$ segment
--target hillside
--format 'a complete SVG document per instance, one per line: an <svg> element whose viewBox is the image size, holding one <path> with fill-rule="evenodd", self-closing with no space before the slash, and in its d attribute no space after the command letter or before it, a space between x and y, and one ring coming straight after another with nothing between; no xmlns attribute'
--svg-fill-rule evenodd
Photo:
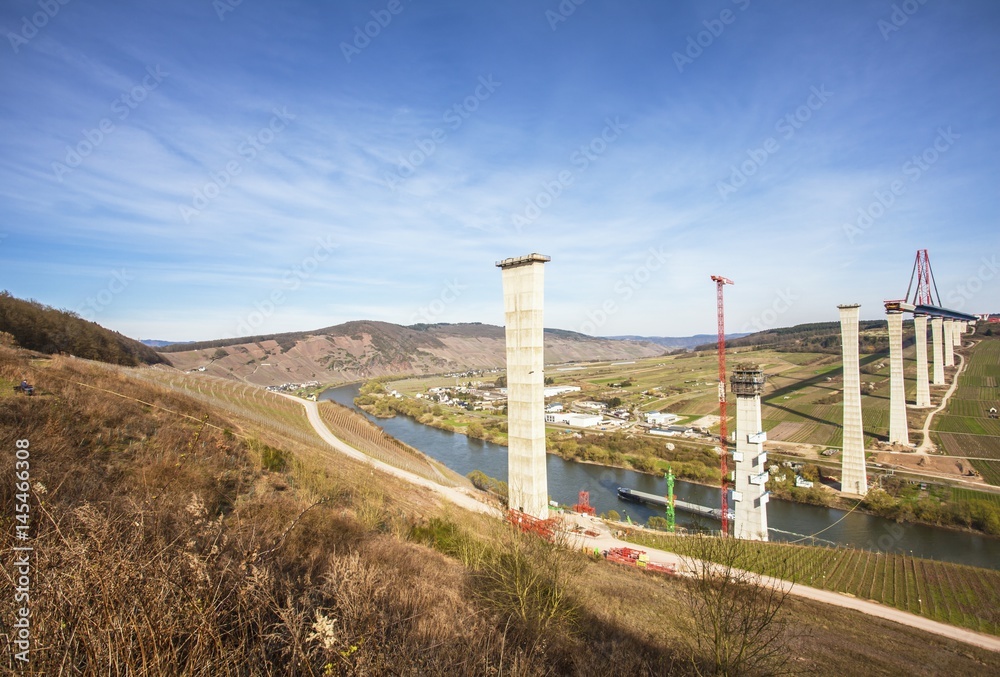
<svg viewBox="0 0 1000 677"><path fill-rule="evenodd" d="M743 336L739 338L727 339L726 344L728 348L750 347L765 348L787 352L809 352L839 354L841 350L840 345L840 322L824 322L797 325L790 327L776 328ZM867 320L859 322L860 340L860 349L862 353L873 353L888 350L886 324L884 320ZM715 350L717 346L714 341L698 345L694 350ZM912 333L912 321L903 326L909 326Z"/></svg>
<svg viewBox="0 0 1000 677"><path fill-rule="evenodd" d="M615 336L605 337L617 340L627 340L654 343L669 349L693 349L706 344L709 342L717 340L717 336L708 334L697 334L697 335L682 337L664 337L629 335ZM727 341L733 340L749 335L745 333L733 333L725 335Z"/></svg>
<svg viewBox="0 0 1000 677"><path fill-rule="evenodd" d="M524 537L483 516L438 503L433 494L331 450L311 431L298 404L248 386L207 389L203 378L156 369L120 369L57 356L46 361L0 346L0 382L28 376L42 392L31 398L0 394L0 444L30 459L30 491L0 484L0 511L13 516L23 493L31 503L26 522L32 548L30 669L15 662L15 646L9 636L0 666L26 674L271 675L418 675L505 674L522 676L706 674L713 669L711 653L690 643L695 620L689 586ZM800 674L847 675L859 664L878 674L982 674L997 670L996 654L857 612L791 597L782 608L775 645ZM0 474L15 477L15 453L0 455ZM4 618L15 618L20 604L9 594L0 603ZM0 546L10 552L16 531L12 527L0 533Z"/></svg>
<svg viewBox="0 0 1000 677"><path fill-rule="evenodd" d="M476 323L402 326L384 322L355 321L313 331L250 337L168 346L162 350L179 369L189 370L204 367L208 373L263 385L316 380L326 383L337 383L400 373L423 374L501 368L505 366L505 335L503 327ZM660 355L664 348L651 343L595 338L566 330L545 329L545 357L547 363L605 360L629 360Z"/></svg>
<svg viewBox="0 0 1000 677"><path fill-rule="evenodd" d="M150 347L79 317L73 313L46 306L36 301L17 299L3 290L0 294L0 332L9 333L20 347L48 354L65 353L88 359L126 366L169 362Z"/></svg>

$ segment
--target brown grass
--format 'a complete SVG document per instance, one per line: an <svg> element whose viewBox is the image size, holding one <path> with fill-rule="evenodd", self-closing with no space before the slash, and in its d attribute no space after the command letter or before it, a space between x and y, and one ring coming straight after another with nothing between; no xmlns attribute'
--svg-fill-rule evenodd
<svg viewBox="0 0 1000 677"><path fill-rule="evenodd" d="M37 397L5 398L0 411L0 449L10 450L18 438L31 440L32 520L32 654L26 670L15 664L8 633L0 665L23 674L72 675L642 675L691 674L692 665L683 640L682 584L556 549L499 528L487 518L440 506L432 495L317 446L283 436L280 427L255 426L172 391L69 358L32 362L28 355L0 347L0 379L28 378L40 388ZM794 621L810 628L817 641L788 647L803 667L826 675L852 672L842 655L863 656L866 669L887 674L983 674L997 669L996 656L841 610L795 602ZM11 553L14 514L13 455L0 453L0 552ZM7 625L17 606L8 591L0 597L0 616ZM281 473L264 467L273 467L276 452L288 462ZM122 398L75 382L122 394Z"/></svg>

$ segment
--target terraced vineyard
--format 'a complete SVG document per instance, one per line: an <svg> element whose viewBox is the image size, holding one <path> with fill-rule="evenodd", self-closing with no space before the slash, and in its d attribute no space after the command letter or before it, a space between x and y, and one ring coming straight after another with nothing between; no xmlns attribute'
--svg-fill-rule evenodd
<svg viewBox="0 0 1000 677"><path fill-rule="evenodd" d="M874 601L935 620L992 634L1000 634L1000 571L916 558L902 554L873 552L862 550L747 541L748 554L746 568L768 576L776 576L812 587L840 592ZM640 544L690 556L694 555L694 539L677 536L642 533L633 535L630 539Z"/></svg>
<svg viewBox="0 0 1000 677"><path fill-rule="evenodd" d="M108 365L99 365L104 368L125 373L129 377L153 383L187 395L229 412L235 416L269 428L281 434L307 444L323 443L309 424L300 405L289 399L261 388L202 374L187 374L180 372L154 368L131 368Z"/></svg>

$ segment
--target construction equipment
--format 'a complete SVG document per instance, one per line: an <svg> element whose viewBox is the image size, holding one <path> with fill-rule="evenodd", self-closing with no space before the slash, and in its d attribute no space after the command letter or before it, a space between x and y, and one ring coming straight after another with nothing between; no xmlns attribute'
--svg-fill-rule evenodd
<svg viewBox="0 0 1000 677"><path fill-rule="evenodd" d="M520 511L510 509L508 512L508 522L516 527L524 533L532 533L550 542L554 541L554 536L557 525L557 520L553 518L545 519L539 519Z"/></svg>
<svg viewBox="0 0 1000 677"><path fill-rule="evenodd" d="M644 551L626 547L620 547L618 548L612 548L606 551L606 558L610 561L647 570L673 575L677 575L677 567L673 564L664 564L650 561L647 553Z"/></svg>
<svg viewBox="0 0 1000 677"><path fill-rule="evenodd" d="M581 490L578 495L578 503L572 506L572 510L577 513L584 514L592 516L596 514L596 510L589 502L589 492L585 490Z"/></svg>
<svg viewBox="0 0 1000 677"><path fill-rule="evenodd" d="M672 467L668 465L668 470L665 476L667 481L667 500L666 509L667 529L670 533L675 531L675 515L674 486L675 478L672 472Z"/></svg>
<svg viewBox="0 0 1000 677"><path fill-rule="evenodd" d="M726 390L725 335L723 292L724 285L728 284L733 285L733 281L725 277L713 275L711 279L717 284L717 316L718 338L718 359L719 377L718 392L720 408L721 470L722 485L721 490L721 499L722 535L727 536L729 531L728 506L728 449L729 441L728 436Z"/></svg>

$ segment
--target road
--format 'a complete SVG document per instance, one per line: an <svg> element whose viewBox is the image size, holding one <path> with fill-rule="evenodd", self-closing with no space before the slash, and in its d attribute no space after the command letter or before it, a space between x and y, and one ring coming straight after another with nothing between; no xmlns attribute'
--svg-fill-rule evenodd
<svg viewBox="0 0 1000 677"><path fill-rule="evenodd" d="M942 623L873 602L830 591L817 589L764 576L763 582L789 591L795 596L854 610L872 616L899 623L917 629L1000 653L1000 637L985 634ZM320 416L317 402L306 400L287 394L282 394L305 407L308 420L319 436L335 450L350 457L366 463L391 475L431 490L450 502L472 511L502 517L501 511L481 501L469 491L441 485L416 475L381 462L348 445L333 434ZM574 515L572 519L582 526L598 532L597 538L572 534L570 545L578 549L605 550L616 547L638 547L632 543L618 539L611 532L607 524L598 518ZM642 546L652 561L665 564L675 564L682 573L687 566L677 554Z"/></svg>
<svg viewBox="0 0 1000 677"><path fill-rule="evenodd" d="M954 355L959 361L959 366L955 373L950 386L941 401L940 406L927 415L922 431L923 437L921 445L916 449L916 453L923 454L927 454L929 449L933 448L929 435L930 427L934 416L945 409L950 398L957 388L959 377L965 365L964 357L955 351Z"/></svg>

